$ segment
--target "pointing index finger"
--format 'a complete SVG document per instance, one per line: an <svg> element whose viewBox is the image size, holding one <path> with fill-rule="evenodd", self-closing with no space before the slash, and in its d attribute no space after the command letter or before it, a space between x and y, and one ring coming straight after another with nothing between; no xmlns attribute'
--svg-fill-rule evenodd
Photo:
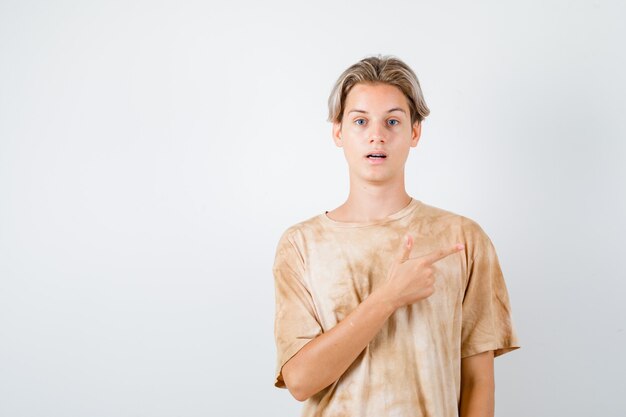
<svg viewBox="0 0 626 417"><path fill-rule="evenodd" d="M457 243L451 247L439 249L432 252L422 257L423 260L430 264L432 264L440 260L461 250L464 248L464 244Z"/></svg>

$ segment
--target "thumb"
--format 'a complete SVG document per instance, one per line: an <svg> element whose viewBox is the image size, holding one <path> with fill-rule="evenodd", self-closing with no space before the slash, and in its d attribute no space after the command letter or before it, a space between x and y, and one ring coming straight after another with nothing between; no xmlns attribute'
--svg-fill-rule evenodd
<svg viewBox="0 0 626 417"><path fill-rule="evenodd" d="M413 244L413 239L411 235L410 234L406 234L403 239L403 244L401 250L401 254L399 259L401 263L402 262L406 261L409 257Z"/></svg>

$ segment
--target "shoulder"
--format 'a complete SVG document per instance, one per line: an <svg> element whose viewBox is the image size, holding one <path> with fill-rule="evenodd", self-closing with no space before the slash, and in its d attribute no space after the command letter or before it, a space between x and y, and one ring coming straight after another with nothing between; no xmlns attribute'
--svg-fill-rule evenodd
<svg viewBox="0 0 626 417"><path fill-rule="evenodd" d="M310 238L310 236L321 233L321 223L318 215L317 215L287 227L281 234L276 245L276 252L275 256L274 269L279 268L287 264L292 265L293 269L302 270L306 264L305 257L307 242Z"/></svg>
<svg viewBox="0 0 626 417"><path fill-rule="evenodd" d="M417 212L414 219L416 226L427 234L433 236L446 236L450 239L465 244L467 255L471 260L482 253L490 253L495 251L492 241L481 225L475 220L469 217L455 212L431 205L422 203L420 208Z"/></svg>
<svg viewBox="0 0 626 417"><path fill-rule="evenodd" d="M471 218L453 211L445 209L432 205L420 202L419 210L416 211L416 219L437 229L450 229L453 231L459 232L463 235L468 236L486 236L485 232L478 222Z"/></svg>
<svg viewBox="0 0 626 417"><path fill-rule="evenodd" d="M279 244L288 242L295 246L301 243L309 236L318 236L322 234L324 229L323 224L320 217L323 216L318 214L288 227L283 231L279 239Z"/></svg>

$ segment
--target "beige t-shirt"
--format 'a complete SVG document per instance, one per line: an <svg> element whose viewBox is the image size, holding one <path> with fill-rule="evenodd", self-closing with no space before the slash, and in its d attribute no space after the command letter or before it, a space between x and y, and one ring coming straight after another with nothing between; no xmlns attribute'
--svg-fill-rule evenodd
<svg viewBox="0 0 626 417"><path fill-rule="evenodd" d="M424 255L440 248L447 248L458 242L465 244L465 249L435 263L435 293L429 297L399 309L386 321L381 330L337 381L304 402L302 416L349 417L411 416L448 417L458 416L461 358L492 350L498 356L518 348L519 344L511 319L510 303L504 280L492 242L478 224L469 218L412 199L408 206L380 221L365 223L336 222L323 213L288 228L278 242L273 270L276 290L275 337L277 352L276 387L285 388L281 372L283 365L309 341L334 327L385 281L391 264L399 256L403 235L408 232L415 238L410 258Z"/></svg>

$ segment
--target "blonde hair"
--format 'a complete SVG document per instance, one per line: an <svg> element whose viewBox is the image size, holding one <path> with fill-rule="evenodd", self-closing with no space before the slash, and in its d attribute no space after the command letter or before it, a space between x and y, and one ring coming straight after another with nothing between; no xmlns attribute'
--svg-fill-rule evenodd
<svg viewBox="0 0 626 417"><path fill-rule="evenodd" d="M420 122L431 113L425 102L417 76L409 66L396 57L379 55L365 58L345 70L335 83L328 100L329 113L328 122L341 122L347 95L356 84L363 83L376 84L380 83L392 85L400 89L406 97L409 105L411 119L411 123Z"/></svg>

